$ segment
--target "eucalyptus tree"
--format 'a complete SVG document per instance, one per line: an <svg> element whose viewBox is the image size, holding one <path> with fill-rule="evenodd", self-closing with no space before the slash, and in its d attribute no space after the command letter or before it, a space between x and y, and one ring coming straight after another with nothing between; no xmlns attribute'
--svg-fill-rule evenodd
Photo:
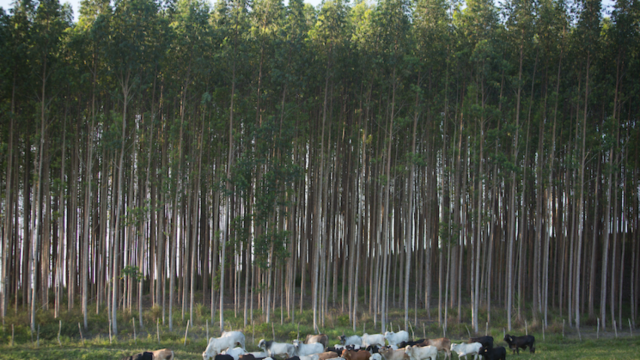
<svg viewBox="0 0 640 360"><path fill-rule="evenodd" d="M111 324L113 333L117 335L117 328L118 278L118 251L121 241L121 217L124 212L123 181L125 150L127 146L127 126L128 106L142 80L140 72L143 64L155 55L153 51L154 44L148 40L157 21L158 10L157 4L149 0L119 0L114 3L114 11L111 22L111 35L107 47L110 55L107 61L122 95L122 113L116 121L120 123L121 130L117 180L117 195L115 224L113 230L113 252L111 260L112 272Z"/></svg>
<svg viewBox="0 0 640 360"><path fill-rule="evenodd" d="M33 34L32 29L37 4L29 0L17 2L7 13L2 11L1 21L2 35L2 61L3 65L0 74L1 78L2 106L2 112L9 116L3 116L3 120L8 120L9 124L5 125L3 129L8 129L8 152L6 160L5 201L3 241L2 255L0 267L1 315L3 319L6 314L10 290L8 286L10 272L9 253L11 235L18 232L18 224L12 224L14 203L18 203L18 152L14 155L17 145L21 119L26 119L26 114L21 114L21 109L27 107L28 100L31 96L29 86L29 80L31 69L27 64L32 64L34 54L31 50ZM25 223L28 216L28 212L24 213ZM29 227L25 224L26 232ZM30 192L27 188L24 193Z"/></svg>
<svg viewBox="0 0 640 360"><path fill-rule="evenodd" d="M6 285L8 280L7 262L9 259L7 252L9 248L9 244L12 225L12 200L11 184L12 176L13 144L14 130L13 109L10 109L9 117L9 131L7 144L9 148L6 160L5 182L4 213L2 248L2 254L0 257L0 315L3 320L6 315L7 293L7 289ZM0 8L0 62L8 64L11 62L10 42L7 40L11 38L11 17L4 13L4 9ZM0 93L3 99L9 98L5 94L9 92L7 86L9 74L7 65L0 70ZM3 101L1 106L5 110L7 103Z"/></svg>
<svg viewBox="0 0 640 360"><path fill-rule="evenodd" d="M321 196L323 190L325 159L325 127L327 122L330 85L336 54L344 44L347 19L347 5L341 0L323 2L314 26L310 31L310 37L318 51L318 55L325 64L325 78L322 112L320 143L320 157L316 188L313 193L316 195L313 224L313 241L314 247L312 253L313 262L312 277L313 328L316 332L318 328L317 318L318 314L318 292L319 256L321 245L320 232L323 226L321 209L322 205Z"/></svg>
<svg viewBox="0 0 640 360"><path fill-rule="evenodd" d="M182 0L176 3L175 10L170 25L173 37L171 51L173 64L183 64L172 74L180 85L180 136L177 162L182 166L183 161L182 152L182 133L186 115L193 135L197 134L202 126L195 121L196 117L187 115L191 104L189 100L188 91L191 85L196 85L207 73L209 68L205 55L210 43L211 30L209 22L210 9L207 3L203 1ZM193 315L195 280L195 252L197 237L188 242L187 249L191 247L191 264L188 277L183 272L183 282L189 281L190 286L189 312L192 325L194 320ZM182 196L182 182L181 169L179 168L176 183L177 187L176 196L174 200L174 212L177 208L177 199ZM197 211L187 217L192 234L197 234L196 226L198 222ZM198 178L202 172L192 168L189 175L196 178L195 183L199 184ZM196 149L202 149L201 144L195 144ZM172 239L172 245L178 240ZM170 313L172 303L170 298ZM201 162L201 156L195 155L195 157L199 157Z"/></svg>
<svg viewBox="0 0 640 360"><path fill-rule="evenodd" d="M625 153L630 154L632 149L637 152L637 144L631 140L632 134L629 130L629 125L632 121L631 110L633 98L637 99L638 89L637 82L633 81L637 75L640 68L638 58L639 54L638 49L640 42L640 34L637 30L637 26L640 22L640 4L636 1L618 0L615 5L611 15L613 38L608 43L617 54L616 59L616 69L613 111L612 115L615 123L619 123L626 102L627 120L619 127L627 129ZM631 267L635 272L629 280L631 284L631 299L637 299L638 279L637 249L632 251ZM621 321L623 286L622 281L628 277L621 275L619 289L619 326L623 326ZM624 192L629 196L634 196L635 191L629 191L625 188ZM634 305L631 312L632 318L636 316L637 309ZM627 204L632 202L626 196L623 201ZM608 51L600 51L601 54L608 54ZM630 164L627 158L625 168ZM623 212L623 221L627 218ZM637 202L635 206L637 212L638 207ZM632 211L626 205L627 211ZM633 215L628 216L630 220ZM630 179L624 179L630 182Z"/></svg>
<svg viewBox="0 0 640 360"><path fill-rule="evenodd" d="M310 27L304 12L304 3L300 0L291 0L285 10L285 16L282 28L284 34L280 37L276 47L275 61L278 65L273 73L273 78L280 78L282 89L282 99L280 111L282 117L289 114L298 118L303 118L304 114L301 104L296 100L303 92L306 85L304 82L306 69L310 54L307 48L307 35ZM287 272L289 291L287 297L287 312L293 323L295 319L295 284L297 269L295 247L302 245L296 240L300 233L295 216L296 211L290 211L292 218L291 225L288 229L290 238L288 249L291 253L288 260L288 268L294 270ZM295 150L297 158L302 151L301 139L303 135L302 131L296 135ZM297 203L301 202L300 195L291 195ZM303 275L305 273L304 269L300 269ZM301 289L304 284L301 280Z"/></svg>
<svg viewBox="0 0 640 360"><path fill-rule="evenodd" d="M350 26L352 30L352 36L351 41L353 50L356 55L356 65L360 72L360 89L358 111L358 124L356 129L361 131L361 137L357 141L360 153L359 166L355 181L356 185L352 191L355 199L353 206L357 206L358 220L352 236L352 240L349 249L349 254L355 254L355 261L349 261L349 286L348 303L349 315L352 321L353 331L357 329L358 287L361 245L367 241L364 219L367 210L365 202L366 196L366 186L368 166L367 153L367 141L370 135L369 121L372 90L374 80L375 66L371 56L376 48L372 40L374 7L363 1L352 7L350 14ZM369 288L370 294L373 289Z"/></svg>
<svg viewBox="0 0 640 360"><path fill-rule="evenodd" d="M555 91L547 88L553 84L546 84L544 103L546 108L547 98L551 96L554 105L553 116L546 111L542 112L545 123L547 116L553 117L553 124L551 128L551 137L548 152L548 176L544 194L546 204L544 209L545 213L544 226L537 228L544 233L544 248L541 254L544 262L542 266L542 279L543 289L541 289L542 296L543 326L547 327L548 304L549 294L549 257L551 241L552 224L554 223L553 214L554 199L552 195L553 179L556 148L556 129L560 96L560 86L562 70L562 62L564 54L564 37L567 25L565 8L563 2L542 1L538 9L538 28L537 32L545 59L547 60L550 73L557 72L555 80ZM595 278L593 271L590 277ZM557 67L552 61L557 61ZM547 66L545 61L545 72Z"/></svg>
<svg viewBox="0 0 640 360"><path fill-rule="evenodd" d="M600 308L600 313L604 327L606 323L606 294L611 293L610 305L612 322L614 318L614 307L615 285L613 281L613 276L615 267L615 241L611 268L612 278L610 287L607 286L608 265L609 257L609 244L611 233L616 239L617 231L615 224L618 220L610 215L611 207L616 208L617 204L611 202L612 191L616 191L617 180L612 180L612 174L620 169L619 158L623 150L618 136L621 130L621 113L625 99L632 91L623 89L629 86L625 75L636 61L631 60L634 46L638 44L638 33L631 29L633 23L637 24L640 12L637 2L632 2L621 0L615 3L611 18L612 24L606 27L605 40L596 37L596 31L601 30L600 23L595 24L601 14L595 14L600 5L585 1L582 6L577 29L590 53L595 55L599 50L615 54L615 58L608 58L615 61L615 65L607 61L604 65L610 72L615 66L615 76L612 72L614 82L608 86L614 85L612 108L606 122L607 128L604 139L604 146L608 151L608 163L605 168L608 180L607 181L602 252L602 262ZM603 41L602 45L598 40Z"/></svg>
<svg viewBox="0 0 640 360"><path fill-rule="evenodd" d="M381 314L382 332L386 332L388 279L388 253L390 244L389 233L389 218L391 214L389 203L391 192L391 187L395 186L391 177L391 160L395 119L398 115L396 105L399 87L401 91L403 83L401 76L406 65L404 57L408 53L410 46L410 6L409 2L400 0L387 0L379 3L374 13L373 28L373 33L377 41L379 61L383 64L382 69L385 78L383 88L390 90L391 103L388 118L388 126L386 143L387 147L385 159L386 163L385 168L384 183L383 226L382 230L384 239L383 250L383 268L382 309ZM405 325L408 319L408 301L405 301ZM408 252L410 244L405 242L405 246ZM409 255L406 261L410 261Z"/></svg>
<svg viewBox="0 0 640 360"><path fill-rule="evenodd" d="M42 226L40 219L43 206L42 197L43 177L42 170L45 159L49 154L45 154L45 145L48 114L47 107L49 103L47 90L48 80L57 68L64 32L69 25L69 15L64 13L63 9L57 0L48 0L40 3L36 11L33 26L33 50L36 55L34 56L39 68L39 84L41 88L39 95L40 109L40 125L37 164L37 189L34 203L33 230L31 234L31 248L32 252L30 260L31 266L30 274L31 278L31 330L35 332L35 322L37 303L37 270Z"/></svg>
<svg viewBox="0 0 640 360"><path fill-rule="evenodd" d="M213 16L214 28L218 35L222 39L222 49L224 56L223 67L230 69L232 79L225 79L230 82L228 125L228 152L224 195L226 199L224 206L224 214L221 226L222 239L221 240L222 248L220 257L221 261L220 267L220 307L220 330L224 332L224 280L226 245L229 239L231 220L231 201L233 194L233 187L232 182L235 152L234 137L234 120L235 108L234 103L236 96L236 87L238 80L238 68L245 51L244 35L248 24L248 3L243 0L228 1L220 1L216 4ZM214 314L212 297L212 322Z"/></svg>
<svg viewBox="0 0 640 360"><path fill-rule="evenodd" d="M108 19L112 11L107 1L97 0L84 0L81 4L80 15L78 24L74 29L73 40L76 44L74 56L80 63L79 68L91 74L91 94L90 125L86 132L87 141L86 172L85 178L86 184L84 212L82 250L82 307L84 328L87 329L88 303L89 293L88 275L90 270L89 261L89 245L91 230L90 218L92 201L93 150L95 146L93 139L96 126L96 101L99 71L105 56L101 44L105 39L107 33ZM94 228L98 224L93 224Z"/></svg>
<svg viewBox="0 0 640 360"><path fill-rule="evenodd" d="M270 321L272 299L271 295L272 279L275 275L275 258L283 252L278 250L282 247L280 230L277 221L277 209L273 207L278 198L277 193L282 189L276 188L271 167L282 159L277 159L275 148L270 146L277 135L274 131L280 117L274 106L277 102L274 97L281 92L279 84L274 76L283 65L277 63L275 51L282 45L284 19L285 13L283 3L279 0L263 0L252 3L250 35L250 56L256 72L252 76L255 89L255 122L246 124L254 144L244 155L242 161L253 162L253 172L255 180L255 187L250 200L249 213L253 213L255 232L254 246L258 249L255 261L266 274L265 302L266 322ZM251 244L246 243L248 249Z"/></svg>
<svg viewBox="0 0 640 360"><path fill-rule="evenodd" d="M413 29L416 33L415 51L417 56L429 70L425 75L424 86L426 86L425 103L425 115L427 119L427 129L432 129L433 133L432 139L434 143L431 148L435 150L438 146L435 142L442 137L441 146L446 149L447 141L445 141L449 110L448 94L450 57L453 38L452 15L449 11L450 4L444 0L421 0L416 2L415 9L413 15L414 22ZM443 241L439 247L435 241L431 241L432 244L426 243L426 272L424 300L426 310L430 308L432 294L431 251L438 251L439 259L438 280L438 322L442 325L443 275ZM434 163L436 156L432 155L430 162ZM435 134L442 128L443 134ZM445 207L440 207L441 212L445 212ZM428 226L435 230L435 224ZM435 184L435 179L431 179L431 184ZM445 161L444 154L444 150L442 156ZM431 233L433 239L435 234Z"/></svg>
<svg viewBox="0 0 640 360"><path fill-rule="evenodd" d="M475 211L476 223L471 242L471 298L472 324L474 331L478 332L478 312L480 293L480 280L481 274L480 265L481 243L483 235L482 231L484 224L483 200L485 151L485 137L491 120L500 122L500 113L494 103L496 91L498 74L501 63L500 48L498 44L502 29L499 23L497 9L489 2L473 2L468 8L463 10L459 17L454 18L457 31L456 35L459 66L467 72L465 83L469 83L464 98L463 111L468 122L466 132L461 126L459 130L465 137L472 136L471 132L476 131L475 140L477 147L475 158L478 164L477 183L473 187L477 193L477 203Z"/></svg>
<svg viewBox="0 0 640 360"><path fill-rule="evenodd" d="M508 330L511 330L511 313L513 305L513 290L515 286L513 276L515 272L514 249L516 238L516 215L517 179L520 146L519 142L521 125L520 120L522 109L522 98L525 72L524 65L527 55L524 50L536 49L532 44L533 39L534 11L533 3L527 0L518 0L505 3L506 26L509 30L508 36L511 43L511 50L515 50L512 55L517 59L518 66L517 74L513 75L512 82L516 90L514 121L511 129L514 133L511 143L512 156L510 161L512 166L511 171L509 202L509 227L506 274L507 278L505 285L507 296L506 306L508 321ZM524 207L517 213L520 217L524 216ZM522 228L517 231L523 233Z"/></svg>
<svg viewBox="0 0 640 360"><path fill-rule="evenodd" d="M590 68L592 65L592 54L596 51L600 34L600 18L601 2L586 0L581 4L582 8L578 21L575 34L579 39L577 43L581 45L580 51L587 54L586 63L583 65L586 72L585 77L585 86L582 131L581 139L582 143L580 159L580 170L578 209L579 222L577 226L577 241L576 268L575 272L576 276L575 283L575 323L578 328L580 325L580 282L582 251L584 220L583 212L584 192L584 176L586 156L585 148L590 86ZM603 327L605 323L605 319L603 315ZM608 236L606 232L604 236ZM602 271L606 274L606 270ZM578 131L577 124L576 131Z"/></svg>

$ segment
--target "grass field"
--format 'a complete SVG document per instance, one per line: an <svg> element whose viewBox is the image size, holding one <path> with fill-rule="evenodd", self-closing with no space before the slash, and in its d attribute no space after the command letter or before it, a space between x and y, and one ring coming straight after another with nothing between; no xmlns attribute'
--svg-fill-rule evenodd
<svg viewBox="0 0 640 360"><path fill-rule="evenodd" d="M89 330L83 330L84 344L81 340L78 325L82 318L79 312L64 313L60 319L54 319L49 312L39 313L40 335L30 333L27 315L8 316L0 331L0 359L40 359L44 360L81 359L117 359L147 350L170 348L175 352L177 359L202 359L201 355L207 344L207 329L209 336L219 336L219 325L211 326L209 314L201 308L189 330L185 346L185 332L188 315L183 319L180 312L174 313L174 330L169 332L167 321L156 326L157 308L143 313L144 328L139 327L138 314L125 312L118 316L119 334L110 341L106 314L92 315L89 320ZM508 351L508 358L529 359L640 359L640 330L630 335L629 328L615 336L610 327L604 333L596 334L596 327L585 319L579 335L575 328L563 325L562 317L556 315L543 335L539 321L534 320L515 322L511 335L524 335L526 331L536 337L536 354L529 354L528 350L517 356ZM232 311L225 311L226 329L242 330L246 337L246 347L248 351L259 351L257 344L261 338L290 341L298 337L302 338L313 332L311 310L296 314L295 320L291 321L276 311L271 324L265 323L263 315L259 311L254 312L255 325L243 326L242 312L238 312L236 317ZM411 322L410 334L415 338L434 338L443 336L444 331L433 318L429 319L427 313L419 312L410 316ZM338 335L355 333L349 325L348 315L341 315L336 312L328 314L319 330L329 336L331 344L336 343ZM469 321L457 323L453 312L450 316L446 335L454 342L466 341L469 333ZM506 325L505 317L498 311L492 311L490 333L496 340L496 346L507 346L502 340ZM373 319L366 314L361 314L356 334L380 332L380 323L375 328ZM403 319L403 310L392 310L388 326L397 331ZM136 340L133 335L133 318L136 318ZM485 327L480 325L480 335L484 335ZM158 339L157 328L160 332L160 343ZM12 325L14 325L12 346ZM60 344L57 340L60 331ZM481 316L480 323L485 324Z"/></svg>
<svg viewBox="0 0 640 360"><path fill-rule="evenodd" d="M52 343L41 344L37 348L33 345L22 345L12 346L4 345L0 347L0 359L35 359L50 360L73 359L91 359L95 360L108 359L116 359L146 350L168 347L175 351L176 359L202 359L201 354L205 347L205 341L190 342L185 346L179 341L170 341L164 342L160 345L153 341L138 341L138 345L128 342L120 342L116 344L110 344L93 340L86 342L84 347L81 342L74 344L68 344L61 347ZM555 337L542 342L542 339L537 340L536 354L529 354L527 350L519 355L511 355L509 350L507 356L524 360L531 359L640 359L640 338L627 336L614 339L587 340L581 341L575 339L565 340ZM438 359L444 359L441 354ZM454 354L453 359L458 359Z"/></svg>

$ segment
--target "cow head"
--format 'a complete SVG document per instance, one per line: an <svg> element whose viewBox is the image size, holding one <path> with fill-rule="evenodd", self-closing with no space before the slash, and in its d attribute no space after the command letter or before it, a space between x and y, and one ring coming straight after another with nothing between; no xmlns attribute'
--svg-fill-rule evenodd
<svg viewBox="0 0 640 360"><path fill-rule="evenodd" d="M343 333L343 335L338 336L338 340L339 339L341 344L344 345L346 341L346 337Z"/></svg>
<svg viewBox="0 0 640 360"><path fill-rule="evenodd" d="M218 353L218 351L215 346L215 338L211 338L207 347L203 353L202 355L204 360L206 360L209 358L215 358L215 357Z"/></svg>
<svg viewBox="0 0 640 360"><path fill-rule="evenodd" d="M258 347L265 351L266 351L266 343L264 339L261 339L259 342Z"/></svg>
<svg viewBox="0 0 640 360"><path fill-rule="evenodd" d="M478 353L479 355L483 355L484 357L484 355L488 354L489 350L488 348L482 347L481 347Z"/></svg>
<svg viewBox="0 0 640 360"><path fill-rule="evenodd" d="M345 349L344 349L342 353L342 358L344 358L346 360L351 360L351 354L349 350Z"/></svg>

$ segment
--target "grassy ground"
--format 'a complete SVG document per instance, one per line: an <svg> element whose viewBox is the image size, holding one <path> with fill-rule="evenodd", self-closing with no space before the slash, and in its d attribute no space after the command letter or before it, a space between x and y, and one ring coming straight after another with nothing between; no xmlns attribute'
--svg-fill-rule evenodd
<svg viewBox="0 0 640 360"><path fill-rule="evenodd" d="M40 311L37 318L41 334L31 334L25 312L8 316L0 331L0 359L97 359L117 359L146 350L169 348L175 351L177 359L201 359L201 355L207 344L207 336L218 336L220 332L218 323L211 325L209 312L200 306L194 314L194 323L189 329L185 346L185 330L189 315L187 311L183 320L180 310L173 314L174 329L169 331L167 317L164 324L159 320L160 342L157 341L156 319L162 319L161 310L156 308L143 313L144 327L140 327L138 314L124 312L118 317L119 334L109 339L109 324L105 313L90 315L88 331L83 329L84 345L81 340L78 325L83 320L79 311L65 313L58 319L54 319L50 312ZM618 337L609 329L597 335L595 327L585 318L580 334L566 324L558 314L553 314L544 335L539 322L530 317L528 321L514 321L512 335L522 335L528 332L536 337L536 354L521 352L518 359L617 359L640 358L640 331L631 336L628 329L618 332ZM296 312L294 321L276 311L272 316L273 325L265 323L264 314L254 310L254 325L243 326L242 312L225 311L225 329L241 330L245 333L247 351L259 351L256 345L261 338L287 341L313 333L312 311ZM417 338L443 336L444 330L437 323L437 312L432 312L431 317L421 309L417 314L410 313L410 334ZM329 335L331 344L336 343L338 335L354 333L347 315L342 315L336 310L327 314L324 323L319 326L321 331ZM446 335L455 342L467 340L470 328L467 310L463 309L462 323L457 323L457 313L450 313ZM489 333L496 339L496 346L507 346L502 340L506 321L504 314L492 309ZM365 312L359 315L357 334L380 332L380 322L374 327L374 319ZM403 310L392 310L389 317L391 326L396 332L403 321ZM480 335L484 335L486 318L480 317ZM133 318L136 318L136 340L133 336ZM57 337L60 329L60 345ZM11 344L13 324L13 345Z"/></svg>
<svg viewBox="0 0 640 360"><path fill-rule="evenodd" d="M0 359L36 359L47 360L76 359L116 359L146 350L168 347L174 350L177 359L201 359L201 354L206 345L204 340L189 342L185 347L182 341L165 341L158 346L157 342L148 340L140 341L136 344L132 342L121 342L111 344L107 341L94 339L86 342L84 347L81 342L65 344L61 347L55 343L49 342L41 343L39 348L32 344L26 344L13 346L7 345L0 346ZM519 355L512 355L508 350L508 357L516 357L521 360L532 359L540 360L547 359L637 359L640 348L640 338L627 336L614 339L587 340L567 339L563 340L559 337L553 337L543 341L537 336L536 354L529 354L527 350ZM438 359L443 359L441 354ZM453 355L454 360L457 356Z"/></svg>

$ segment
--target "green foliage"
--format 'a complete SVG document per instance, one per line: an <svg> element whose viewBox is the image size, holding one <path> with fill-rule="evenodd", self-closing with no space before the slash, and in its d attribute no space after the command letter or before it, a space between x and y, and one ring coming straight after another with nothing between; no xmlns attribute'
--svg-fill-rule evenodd
<svg viewBox="0 0 640 360"><path fill-rule="evenodd" d="M120 279L131 278L134 282L138 282L144 278L144 274L140 270L138 266L134 266L126 265L121 271L120 275Z"/></svg>

